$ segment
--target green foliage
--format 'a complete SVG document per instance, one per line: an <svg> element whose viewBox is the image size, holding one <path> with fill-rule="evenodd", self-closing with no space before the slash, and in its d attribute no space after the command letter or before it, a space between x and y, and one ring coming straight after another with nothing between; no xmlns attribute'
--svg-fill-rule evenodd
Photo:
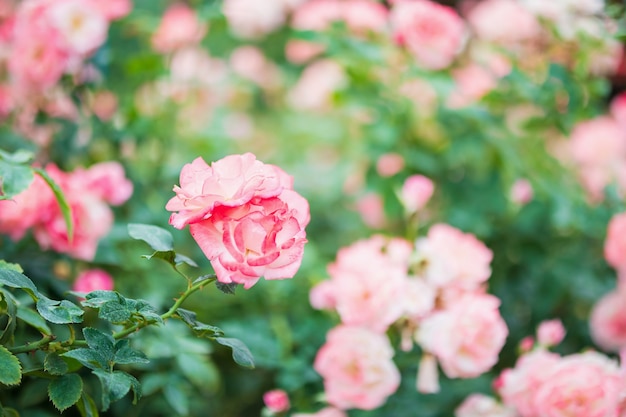
<svg viewBox="0 0 626 417"><path fill-rule="evenodd" d="M22 376L22 368L19 361L8 349L3 346L0 346L0 383L6 385L17 385L21 382Z"/></svg>
<svg viewBox="0 0 626 417"><path fill-rule="evenodd" d="M83 388L83 383L81 377L76 374L67 374L58 377L50 382L48 389L49 398L57 409L62 412L66 409L78 402L81 396Z"/></svg>

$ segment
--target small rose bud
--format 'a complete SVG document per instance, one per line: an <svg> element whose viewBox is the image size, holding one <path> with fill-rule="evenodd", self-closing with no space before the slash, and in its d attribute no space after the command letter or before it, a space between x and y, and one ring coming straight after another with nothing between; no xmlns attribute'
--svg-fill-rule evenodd
<svg viewBox="0 0 626 417"><path fill-rule="evenodd" d="M290 404L288 396L286 392L280 389L277 389L266 392L263 396L263 399L266 406L269 410L275 413L280 413L289 410Z"/></svg>
<svg viewBox="0 0 626 417"><path fill-rule="evenodd" d="M84 293L87 293L98 290L112 290L114 286L113 278L106 271L99 269L91 269L82 272L77 278L72 287L73 291Z"/></svg>
<svg viewBox="0 0 626 417"><path fill-rule="evenodd" d="M561 321L557 319L553 319L555 320L544 321L539 324L537 331L537 338L540 345L548 347L558 345L562 341L564 337L566 332L564 327Z"/></svg>

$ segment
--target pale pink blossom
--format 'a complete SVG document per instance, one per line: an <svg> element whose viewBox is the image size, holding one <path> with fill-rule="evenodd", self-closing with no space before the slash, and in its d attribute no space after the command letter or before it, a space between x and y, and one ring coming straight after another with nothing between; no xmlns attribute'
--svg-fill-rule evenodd
<svg viewBox="0 0 626 417"><path fill-rule="evenodd" d="M288 61L297 64L303 64L312 59L324 51L324 46L313 42L296 39L293 39L288 41L285 47L285 55Z"/></svg>
<svg viewBox="0 0 626 417"><path fill-rule="evenodd" d="M333 282L329 280L325 280L315 285L310 291L309 296L309 300L312 307L319 310L328 310L336 308L337 303L335 295Z"/></svg>
<svg viewBox="0 0 626 417"><path fill-rule="evenodd" d="M491 42L513 43L535 38L541 34L541 28L536 17L516 0L487 0L478 3L469 13L467 20L472 29L480 39ZM515 25L511 25L511 21L515 21Z"/></svg>
<svg viewBox="0 0 626 417"><path fill-rule="evenodd" d="M356 203L356 209L365 224L370 228L377 229L384 227L386 220L384 209L384 203L382 197L378 194L374 192L370 192L359 198Z"/></svg>
<svg viewBox="0 0 626 417"><path fill-rule="evenodd" d="M357 34L370 32L384 32L388 25L388 11L383 5L375 1L369 0L344 0L342 3L342 16L346 25L350 31Z"/></svg>
<svg viewBox="0 0 626 417"><path fill-rule="evenodd" d="M287 9L283 0L268 0L264 1L252 0L225 0L222 7L222 10L228 22L228 27L233 34L238 37L248 39L253 39L262 37L276 30L284 24L286 19Z"/></svg>
<svg viewBox="0 0 626 417"><path fill-rule="evenodd" d="M58 0L50 4L48 12L52 24L59 33L70 51L77 54L84 55L95 50L106 41L109 23L108 20L95 5L93 1L77 0Z"/></svg>
<svg viewBox="0 0 626 417"><path fill-rule="evenodd" d="M287 394L284 390L276 389L266 392L263 396L263 400L267 408L271 411L275 413L281 413L287 411L290 407L290 403L289 398Z"/></svg>
<svg viewBox="0 0 626 417"><path fill-rule="evenodd" d="M539 325L537 329L537 341L541 346L550 347L558 345L565 338L566 331L560 319L555 319L551 320L542 321Z"/></svg>
<svg viewBox="0 0 626 417"><path fill-rule="evenodd" d="M452 73L456 86L448 98L448 106L451 108L461 108L470 105L484 96L496 87L498 81L495 75L487 68L474 62L463 67L455 69Z"/></svg>
<svg viewBox="0 0 626 417"><path fill-rule="evenodd" d="M80 273L72 285L72 290L76 292L85 293L89 293L93 291L102 290L108 291L114 289L114 281L109 273L101 269L89 269Z"/></svg>
<svg viewBox="0 0 626 417"><path fill-rule="evenodd" d="M232 53L230 57L230 64L233 71L238 75L243 78L253 82L261 87L266 87L271 88L277 86L280 82L280 74L277 66L267 59L263 53L259 48L250 45L246 45L237 48Z"/></svg>
<svg viewBox="0 0 626 417"><path fill-rule="evenodd" d="M132 9L132 4L131 0L108 0L104 1L100 0L91 0L100 11L100 13L104 16L109 20L114 20L119 19L129 14Z"/></svg>
<svg viewBox="0 0 626 417"><path fill-rule="evenodd" d="M516 417L517 415L514 410L505 406L497 401L492 397L487 396L483 394L472 394L465 398L465 399L461 405L455 409L455 417Z"/></svg>
<svg viewBox="0 0 626 417"><path fill-rule="evenodd" d="M428 284L425 280L418 278L411 277L405 281L405 286L400 301L403 305L403 316L417 323L434 309L437 296L436 288Z"/></svg>
<svg viewBox="0 0 626 417"><path fill-rule="evenodd" d="M423 354L418 367L418 371L416 379L416 388L418 392L429 394L438 393L440 390L439 379L437 366L438 366L436 357L428 353Z"/></svg>
<svg viewBox="0 0 626 417"><path fill-rule="evenodd" d="M55 204L54 197L51 190L45 182L40 176L36 175L33 181L28 188L17 195L10 200L0 200L0 233L9 235L12 240L18 240L22 238L26 232L39 222L46 218L50 211L50 207Z"/></svg>
<svg viewBox="0 0 626 417"><path fill-rule="evenodd" d="M513 184L510 190L509 197L512 202L519 205L524 205L528 203L532 200L534 192L531 184L528 180L524 179L517 179Z"/></svg>
<svg viewBox="0 0 626 417"><path fill-rule="evenodd" d="M103 121L108 121L112 119L118 108L118 98L114 93L108 90L101 90L94 92L89 101L90 108L99 119Z"/></svg>
<svg viewBox="0 0 626 417"><path fill-rule="evenodd" d="M570 355L560 359L557 364L551 367L549 374L542 384L538 387L534 397L534 401L540 416L561 417L618 417L619 406L624 390L624 381L622 373L616 362L594 351L587 351L583 353Z"/></svg>
<svg viewBox="0 0 626 417"><path fill-rule="evenodd" d="M614 268L619 271L626 270L626 213L621 213L613 216L610 221L607 228L607 233L604 245L604 256L607 262Z"/></svg>
<svg viewBox="0 0 626 417"><path fill-rule="evenodd" d="M168 201L166 209L174 212L170 218L170 224L179 229L183 229L186 225L204 220L210 217L214 209L220 206L231 207L241 206L249 202L254 198L269 198L278 196L293 181L286 173L277 167L259 162L251 152L240 155L230 155L209 165L200 156L182 168L180 176L180 186L174 186L175 196Z"/></svg>
<svg viewBox="0 0 626 417"><path fill-rule="evenodd" d="M332 407L327 407L315 413L296 413L291 416L293 417L347 417L347 414L343 411L339 409Z"/></svg>
<svg viewBox="0 0 626 417"><path fill-rule="evenodd" d="M169 6L165 12L158 27L151 39L152 46L157 52L166 53L200 42L207 30L207 25L200 22L195 11L183 3L176 3Z"/></svg>
<svg viewBox="0 0 626 417"><path fill-rule="evenodd" d="M538 406L535 402L535 397L537 392L550 376L552 370L559 363L560 357L556 354L547 351L542 349L538 349L530 352L519 357L514 368L507 369L503 371L496 382L496 388L504 403L507 405L515 408L521 417L536 417L541 415Z"/></svg>
<svg viewBox="0 0 626 417"><path fill-rule="evenodd" d="M413 175L408 177L403 184L400 194L400 199L405 209L409 213L414 213L423 208L433 195L434 191L434 183L428 178L422 175Z"/></svg>
<svg viewBox="0 0 626 417"><path fill-rule="evenodd" d="M416 250L424 263L421 274L429 283L437 287L448 286L454 286L465 289L476 289L489 278L491 271L490 264L493 257L491 250L487 247L472 234L466 233L446 224L435 224L430 229L426 237L418 239L416 243Z"/></svg>
<svg viewBox="0 0 626 417"><path fill-rule="evenodd" d="M404 167L405 163L403 156L397 153L393 152L389 152L381 155L378 159L376 163L376 169L378 173L381 177L390 177L396 174L401 171Z"/></svg>
<svg viewBox="0 0 626 417"><path fill-rule="evenodd" d="M322 111L327 110L332 107L332 95L346 84L346 76L342 67L335 61L328 59L323 59L315 62L307 66L302 73L298 81L289 92L287 98L288 103L296 109L305 111L310 110Z"/></svg>
<svg viewBox="0 0 626 417"><path fill-rule="evenodd" d="M399 44L404 45L415 57L418 64L428 69L440 69L448 67L462 48L465 35L464 22L452 8L435 3L429 0L405 0L394 3L390 19L394 38Z"/></svg>
<svg viewBox="0 0 626 417"><path fill-rule="evenodd" d="M416 334L416 341L422 346L424 350L436 356L445 374L451 378L473 378L489 370L497 363L499 353L503 346L508 334L508 329L498 310L500 300L493 296L485 294L467 294L445 309L436 311L423 320Z"/></svg>
<svg viewBox="0 0 626 417"><path fill-rule="evenodd" d="M235 205L215 205L207 219L190 223L190 231L199 246L210 261L220 282L243 284L246 289L254 285L262 276L269 280L291 278L295 275L301 264L306 236L305 227L310 220L308 202L293 190L284 189L278 197L255 198L248 202ZM214 204L210 199L208 204Z"/></svg>
<svg viewBox="0 0 626 417"><path fill-rule="evenodd" d="M126 176L123 166L118 161L111 161L94 164L86 170L82 171L81 176L83 177L84 185L89 191L108 203L115 206L123 204L131 197L133 190L133 184ZM79 171L77 169L75 176Z"/></svg>
<svg viewBox="0 0 626 417"><path fill-rule="evenodd" d="M327 402L341 409L357 408L365 410L374 409L384 404L387 398L397 390L400 382L400 374L392 360L394 352L386 336L360 327L342 325L334 328L327 335L326 342L319 350L314 362L314 368L323 378Z"/></svg>
<svg viewBox="0 0 626 417"><path fill-rule="evenodd" d="M596 302L591 312L589 325L592 338L596 345L607 351L616 352L626 347L626 292L623 288L616 291L609 292Z"/></svg>
<svg viewBox="0 0 626 417"><path fill-rule="evenodd" d="M522 339L518 346L519 351L523 353L526 353L530 351L534 348L535 344L535 338L531 336L527 336L523 338Z"/></svg>

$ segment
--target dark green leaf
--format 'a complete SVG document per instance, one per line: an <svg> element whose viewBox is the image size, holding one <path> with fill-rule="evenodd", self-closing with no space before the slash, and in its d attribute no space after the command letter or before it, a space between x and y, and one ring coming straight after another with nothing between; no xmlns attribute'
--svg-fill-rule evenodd
<svg viewBox="0 0 626 417"><path fill-rule="evenodd" d="M31 309L24 307L20 307L17 311L17 317L29 325L33 327L42 333L47 334L51 334L51 330L47 323L38 313Z"/></svg>
<svg viewBox="0 0 626 417"><path fill-rule="evenodd" d="M143 300L137 300L134 308L137 313L141 315L144 319L154 321L158 323L163 323L163 319L161 317L151 305L147 302Z"/></svg>
<svg viewBox="0 0 626 417"><path fill-rule="evenodd" d="M16 302L12 296L6 291L0 288L0 344L6 344L13 336L15 330L17 317L17 307Z"/></svg>
<svg viewBox="0 0 626 417"><path fill-rule="evenodd" d="M70 242L73 236L73 219L71 209L67 200L66 199L62 189L58 185L49 175L47 172L39 168L35 168L34 170L37 174L41 176L51 189L58 203L64 218L66 224L67 234Z"/></svg>
<svg viewBox="0 0 626 417"><path fill-rule="evenodd" d="M65 361L60 355L55 352L50 352L46 357L44 361L44 369L49 373L53 375L63 375L67 373L69 369L68 365Z"/></svg>
<svg viewBox="0 0 626 417"><path fill-rule="evenodd" d="M2 411L2 417L20 417L19 413L15 409L11 408L3 408Z"/></svg>
<svg viewBox="0 0 626 417"><path fill-rule="evenodd" d="M250 368L254 368L254 359L251 353L246 345L239 339L231 338L218 337L214 340L220 344L231 348L234 361L238 364L244 367Z"/></svg>
<svg viewBox="0 0 626 417"><path fill-rule="evenodd" d="M8 349L1 345L0 346L0 383L6 385L16 385L20 383L22 375L21 369L21 365L17 357L12 354Z"/></svg>
<svg viewBox="0 0 626 417"><path fill-rule="evenodd" d="M226 283L216 282L216 286L218 290L219 290L223 293L229 295L234 295L237 287L238 287L238 283Z"/></svg>
<svg viewBox="0 0 626 417"><path fill-rule="evenodd" d="M140 396L140 392L138 392L140 388L139 382L132 376L122 371L106 372L102 370L94 370L93 372L100 380L102 387L102 410L105 411L109 408L111 402L117 401L126 395L132 387L136 397Z"/></svg>
<svg viewBox="0 0 626 417"><path fill-rule="evenodd" d="M120 294L114 291L97 290L89 293L85 295L85 299L81 303L83 306L95 308L100 308L101 305L109 301L117 301L123 298Z"/></svg>
<svg viewBox="0 0 626 417"><path fill-rule="evenodd" d="M91 369L108 368L110 365L108 359L104 357L101 353L91 349L83 348L79 348L67 352L61 355L61 356L74 359L81 363L84 366Z"/></svg>
<svg viewBox="0 0 626 417"><path fill-rule="evenodd" d="M115 324L119 324L124 322L130 319L132 313L128 305L123 298L120 300L110 301L105 303L101 305L98 316L103 319Z"/></svg>
<svg viewBox="0 0 626 417"><path fill-rule="evenodd" d="M193 285L204 282L209 283L216 280L216 275L214 274L206 274L208 275L203 275L199 277L195 280L193 281Z"/></svg>
<svg viewBox="0 0 626 417"><path fill-rule="evenodd" d="M94 401L87 393L83 392L81 396L80 400L76 405L82 417L98 417L99 415L97 407Z"/></svg>
<svg viewBox="0 0 626 417"><path fill-rule="evenodd" d="M5 266L0 263L0 284L10 287L22 289L26 291L34 300L38 299L39 295L38 291L34 283L27 277L21 273L16 271L9 266Z"/></svg>
<svg viewBox="0 0 626 417"><path fill-rule="evenodd" d="M128 339L123 339L116 342L115 347L114 362L120 364L149 363L149 361L146 357L144 353L138 350L132 348Z"/></svg>
<svg viewBox="0 0 626 417"><path fill-rule="evenodd" d="M42 296L37 302L36 307L41 316L48 321L57 324L61 324L78 323L82 322L82 318L84 311L72 302L66 300L58 301L52 300Z"/></svg>
<svg viewBox="0 0 626 417"><path fill-rule="evenodd" d="M75 374L66 374L54 380L49 384L48 393L50 399L58 410L62 412L66 409L75 404L80 399L83 387L83 382L79 375Z"/></svg>
<svg viewBox="0 0 626 417"><path fill-rule="evenodd" d="M151 248L158 252L167 252L173 250L173 238L170 232L162 228L156 226L143 224L128 224L128 232L131 237L138 240L142 240L150 245Z"/></svg>
<svg viewBox="0 0 626 417"><path fill-rule="evenodd" d="M220 328L197 321L195 312L180 308L176 310L178 315L194 332L198 337L214 338L219 337L224 335L224 332Z"/></svg>
<svg viewBox="0 0 626 417"><path fill-rule="evenodd" d="M179 265L184 263L190 266L194 267L198 267L197 263L190 258L184 255L180 254L176 254L174 261L176 265Z"/></svg>
<svg viewBox="0 0 626 417"><path fill-rule="evenodd" d="M91 349L98 352L104 357L107 362L112 362L114 355L114 348L115 340L112 335L103 332L97 329L88 327L83 329L83 334L87 343Z"/></svg>

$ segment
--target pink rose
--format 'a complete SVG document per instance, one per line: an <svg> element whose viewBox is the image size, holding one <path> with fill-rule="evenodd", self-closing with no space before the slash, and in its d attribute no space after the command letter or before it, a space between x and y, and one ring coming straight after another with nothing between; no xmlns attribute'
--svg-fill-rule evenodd
<svg viewBox="0 0 626 417"><path fill-rule="evenodd" d="M400 198L403 205L408 213L414 213L423 208L430 199L434 191L434 183L428 178L421 175L412 175L406 179L401 189Z"/></svg>
<svg viewBox="0 0 626 417"><path fill-rule="evenodd" d="M472 8L467 18L469 24L479 39L491 42L513 43L536 38L541 32L541 28L535 16L515 0L487 0L478 3L475 7ZM516 23L514 26L509 23L514 20Z"/></svg>
<svg viewBox="0 0 626 417"><path fill-rule="evenodd" d="M263 396L263 400L267 408L271 411L275 413L281 413L287 411L290 407L290 403L289 398L286 392L280 389L276 389L266 392Z"/></svg>
<svg viewBox="0 0 626 417"><path fill-rule="evenodd" d="M78 0L58 0L51 2L47 12L51 23L59 33L66 47L72 54L85 55L92 52L104 43L106 39L109 25L108 19L104 16L99 8L92 1Z"/></svg>
<svg viewBox="0 0 626 417"><path fill-rule="evenodd" d="M397 390L400 382L400 375L392 360L394 352L386 336L358 327L342 325L334 328L327 335L326 342L319 350L314 362L314 368L324 379L324 384L327 401L331 404L341 409L357 408L365 410L371 410L383 405L387 398Z"/></svg>
<svg viewBox="0 0 626 417"><path fill-rule="evenodd" d="M557 319L540 322L537 330L537 340L540 346L550 347L558 345L565 338L566 331L561 321Z"/></svg>
<svg viewBox="0 0 626 417"><path fill-rule="evenodd" d="M299 110L308 111L312 110L317 111L322 111L327 110L332 107L332 97L334 93L344 87L346 83L346 77L345 72L341 66L335 61L328 59L316 61L305 68L297 82L288 93L287 99L290 105Z"/></svg>
<svg viewBox="0 0 626 417"><path fill-rule="evenodd" d="M247 45L236 48L232 53L230 57L230 63L233 70L237 75L258 85L264 88L272 88L278 86L281 81L279 69L272 62L268 60L259 48L250 45Z"/></svg>
<svg viewBox="0 0 626 417"><path fill-rule="evenodd" d="M510 200L515 203L521 205L526 204L532 200L533 196L533 188L531 184L528 180L523 179L519 179L514 182L511 188L510 193Z"/></svg>
<svg viewBox="0 0 626 417"><path fill-rule="evenodd" d="M9 235L13 241L21 239L27 231L49 214L53 205L56 204L52 192L46 183L40 176L36 175L33 181L26 190L23 191L10 200L0 200L0 233Z"/></svg>
<svg viewBox="0 0 626 417"><path fill-rule="evenodd" d="M603 296L594 306L591 312L589 324L592 338L595 343L603 349L612 352L617 352L626 347L626 291L622 289L617 291L613 291Z"/></svg>
<svg viewBox="0 0 626 417"><path fill-rule="evenodd" d="M467 234L451 226L444 224L435 224L430 228L427 237L419 239L416 243L416 250L418 254L425 262L421 275L431 284L439 287L448 286L455 286L460 288L472 290L477 288L488 279L491 273L490 265L493 255L491 251L472 234Z"/></svg>
<svg viewBox="0 0 626 417"><path fill-rule="evenodd" d="M381 32L386 30L388 23L388 11L383 5L375 1L369 0L344 0L342 14L347 27L354 33Z"/></svg>
<svg viewBox="0 0 626 417"><path fill-rule="evenodd" d="M404 0L395 3L391 13L391 23L395 40L400 44L405 46L416 58L418 64L426 68L435 70L448 67L460 51L464 40L464 22L452 8L435 3L429 0Z"/></svg>
<svg viewBox="0 0 626 417"><path fill-rule="evenodd" d="M362 196L356 203L356 209L365 224L369 227L375 229L383 228L386 222L386 218L384 210L384 202L381 196L373 191Z"/></svg>
<svg viewBox="0 0 626 417"><path fill-rule="evenodd" d="M227 283L241 283L247 289L254 285L262 275L267 279L281 279L293 277L301 264L306 236L305 228L309 220L309 209L307 201L293 190L283 190L279 197L262 199L258 198L246 204L233 207L225 206L217 206L208 219L190 225L191 234L210 261L220 282Z"/></svg>
<svg viewBox="0 0 626 417"><path fill-rule="evenodd" d="M597 352L589 351L564 357L556 364L550 368L550 373L537 390L534 397L534 402L539 416L560 417L617 417L624 386L624 379L619 367L615 362Z"/></svg>
<svg viewBox="0 0 626 417"><path fill-rule="evenodd" d="M552 368L556 367L560 359L558 355L542 349L537 349L521 356L518 360L514 368L504 370L496 382L497 389L505 404L515 408L521 417L536 417L541 415L534 399L537 392L540 388L550 376Z"/></svg>
<svg viewBox="0 0 626 417"><path fill-rule="evenodd" d="M292 415L292 417L347 417L347 415L344 411L337 409L333 407L327 407L315 413L297 413Z"/></svg>
<svg viewBox="0 0 626 417"><path fill-rule="evenodd" d="M622 92L622 93L618 95L611 101L610 108L611 116L622 126L626 126L626 92Z"/></svg>
<svg viewBox="0 0 626 417"><path fill-rule="evenodd" d="M183 168L180 175L180 186L175 186L174 191L177 195L168 201L166 206L167 210L175 212L170 216L170 224L179 229L183 229L186 225L201 221L210 217L214 209L221 206L230 207L236 207L244 205L256 197L261 198L269 198L278 196L287 185L293 180L279 168L258 161L254 155L250 153L241 155L231 155L212 163L210 167L201 157L196 158L191 164L186 164Z"/></svg>
<svg viewBox="0 0 626 417"><path fill-rule="evenodd" d="M447 105L451 108L460 108L468 106L481 98L495 88L498 81L494 73L480 64L472 63L454 70L452 74L456 84L456 89L450 94Z"/></svg>
<svg viewBox="0 0 626 417"><path fill-rule="evenodd" d="M337 302L334 292L334 286L332 281L326 280L319 283L313 287L310 291L309 296L309 300L312 307L319 310L328 310L336 308Z"/></svg>
<svg viewBox="0 0 626 417"><path fill-rule="evenodd" d="M481 394L470 394L455 411L455 417L516 417L517 415L514 410L507 407L497 402L494 398Z"/></svg>
<svg viewBox="0 0 626 417"><path fill-rule="evenodd" d="M75 171L74 175L81 175L85 182L84 187L93 193L103 200L112 205L121 205L129 199L133 191L133 183L126 178L123 166L118 162L112 161L94 164L89 169L82 171Z"/></svg>
<svg viewBox="0 0 626 417"><path fill-rule="evenodd" d="M392 152L381 155L378 159L376 163L376 169L378 173L381 177L390 177L396 174L401 171L404 167L405 163L403 156L397 153Z"/></svg>
<svg viewBox="0 0 626 417"><path fill-rule="evenodd" d="M72 291L83 293L89 293L98 290L113 290L114 286L114 282L113 279L109 273L100 269L89 269L91 270L86 270L79 274L72 286Z"/></svg>
<svg viewBox="0 0 626 417"><path fill-rule="evenodd" d="M604 257L609 264L618 271L626 269L626 213L622 213L613 216L608 224L606 240L604 246Z"/></svg>
<svg viewBox="0 0 626 417"><path fill-rule="evenodd" d="M240 38L249 39L253 39L260 38L282 26L286 19L286 15L288 11L288 4L283 0L270 0L262 1L254 0L225 0L222 7L222 11L228 22L229 28L234 35Z"/></svg>
<svg viewBox="0 0 626 417"><path fill-rule="evenodd" d="M457 300L454 304L443 310L436 311L424 319L416 334L416 339L424 350L431 353L437 357L445 374L451 378L470 378L475 377L487 371L497 363L499 353L505 342L508 332L506 324L500 315L498 309L500 300L493 296L485 294L473 294L469 293Z"/></svg>
<svg viewBox="0 0 626 417"><path fill-rule="evenodd" d="M119 19L129 14L132 9L132 4L131 0L109 0L105 1L97 0L91 0L95 5L105 17L109 20L114 20Z"/></svg>
<svg viewBox="0 0 626 417"><path fill-rule="evenodd" d="M206 25L200 22L194 10L183 3L176 3L169 6L165 12L159 25L151 40L152 46L156 52L167 53L186 46L193 45L201 41L206 32Z"/></svg>
<svg viewBox="0 0 626 417"><path fill-rule="evenodd" d="M410 244L406 241L399 239L388 240L378 235L366 240L362 240L342 249L338 252L336 261L327 267L331 278L330 284L321 283L322 287L311 294L319 295L318 304L335 307L344 324L366 327L377 332L383 332L405 312L405 306L402 300L407 286L408 260L411 250Z"/></svg>

